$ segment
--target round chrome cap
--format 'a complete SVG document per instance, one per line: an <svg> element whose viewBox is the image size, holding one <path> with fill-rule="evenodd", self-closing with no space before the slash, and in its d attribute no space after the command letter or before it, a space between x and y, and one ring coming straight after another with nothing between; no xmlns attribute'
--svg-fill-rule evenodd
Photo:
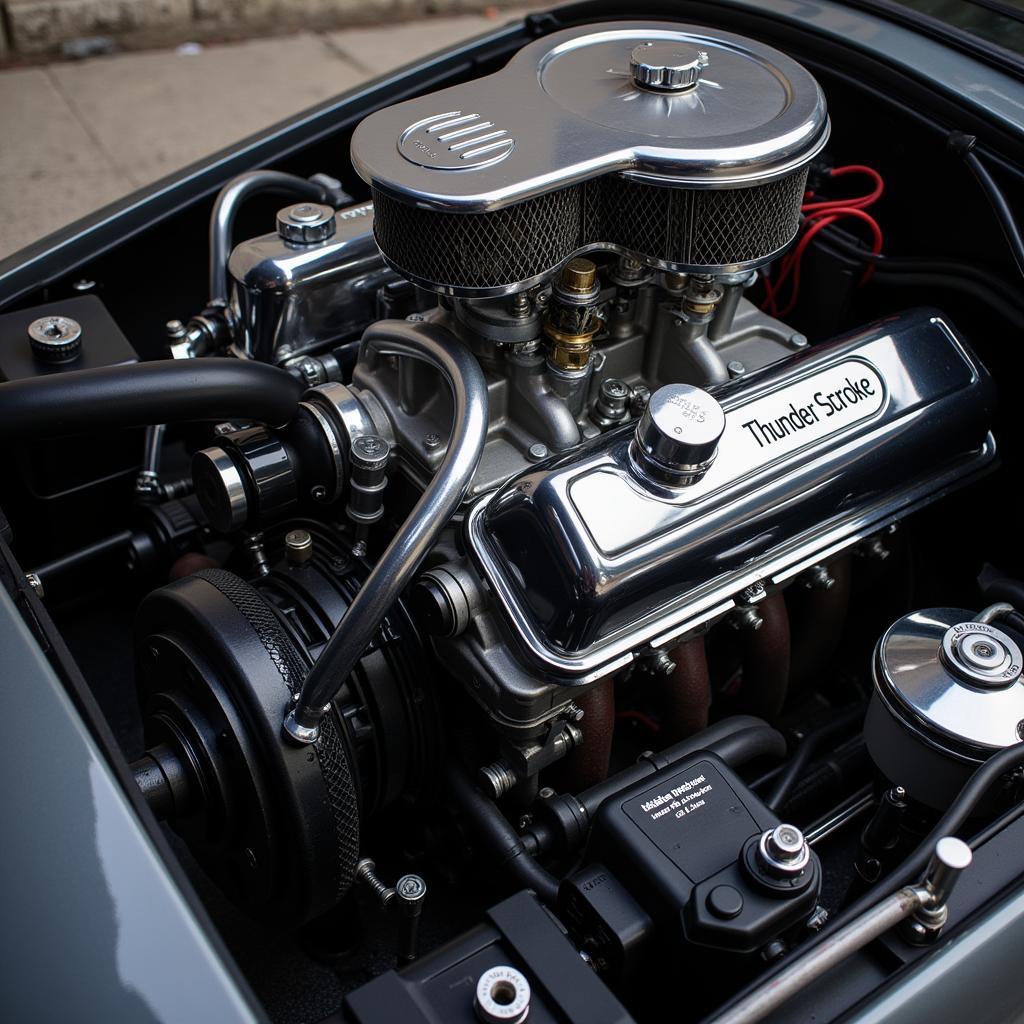
<svg viewBox="0 0 1024 1024"><path fill-rule="evenodd" d="M725 425L725 414L716 399L701 389L687 384L671 384L654 392L635 430L634 455L640 466L661 481L683 485L693 483L701 478L713 462Z"/></svg>
<svg viewBox="0 0 1024 1024"><path fill-rule="evenodd" d="M643 43L633 49L630 61L630 69L634 83L643 88L673 92L692 88L698 81L703 70L710 63L707 51L683 44L660 41Z"/></svg>
<svg viewBox="0 0 1024 1024"><path fill-rule="evenodd" d="M289 206L277 212L277 229L280 237L288 241L304 244L324 241L335 234L336 224L334 211L329 205L306 202Z"/></svg>
<svg viewBox="0 0 1024 1024"><path fill-rule="evenodd" d="M800 829L793 825L783 823L764 832L758 844L758 859L765 870L779 877L791 877L804 871L810 862L810 849Z"/></svg>
<svg viewBox="0 0 1024 1024"><path fill-rule="evenodd" d="M943 637L941 654L945 665L967 682L983 687L1003 687L1015 682L1021 673L1022 657L1020 647L1006 633L986 623L967 621L950 626Z"/></svg>
<svg viewBox="0 0 1024 1024"><path fill-rule="evenodd" d="M982 758L1021 739L1019 728L1024 721L1024 683L1021 679L1022 662L1019 644L1001 629L971 619L971 612L959 609L939 608L917 611L896 621L880 640L875 657L875 682L878 695L908 727L935 745L969 757Z"/></svg>
<svg viewBox="0 0 1024 1024"><path fill-rule="evenodd" d="M37 356L45 362L56 363L67 362L78 357L81 346L81 325L76 321L63 315L50 315L35 320L27 327L31 347Z"/></svg>

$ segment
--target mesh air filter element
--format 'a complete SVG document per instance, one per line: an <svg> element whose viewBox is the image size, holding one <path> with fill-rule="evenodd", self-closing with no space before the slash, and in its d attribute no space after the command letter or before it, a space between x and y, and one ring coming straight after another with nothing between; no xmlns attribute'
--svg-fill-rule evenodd
<svg viewBox="0 0 1024 1024"><path fill-rule="evenodd" d="M547 274L577 251L603 247L630 253L670 270L685 271L737 270L762 263L787 246L796 234L807 171L803 168L785 177L752 186L717 190L669 188L613 176L562 189L488 213L453 213L413 207L374 189L375 235L384 257L404 275L426 287L456 295L521 285Z"/></svg>

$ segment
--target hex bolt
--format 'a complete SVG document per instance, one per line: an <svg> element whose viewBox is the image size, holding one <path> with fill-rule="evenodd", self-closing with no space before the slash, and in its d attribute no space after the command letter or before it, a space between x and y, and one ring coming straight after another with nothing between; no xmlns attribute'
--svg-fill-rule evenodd
<svg viewBox="0 0 1024 1024"><path fill-rule="evenodd" d="M727 369L731 377L735 378L743 375L747 372L745 364L738 360L732 360L727 365Z"/></svg>
<svg viewBox="0 0 1024 1024"><path fill-rule="evenodd" d="M375 873L375 864L373 860L363 857L356 866L355 879L369 888L379 902L382 908L386 909L396 894L394 889L387 886Z"/></svg>
<svg viewBox="0 0 1024 1024"><path fill-rule="evenodd" d="M677 668L675 663L664 650L656 649L650 649L642 655L643 659L642 664L645 670L653 675L669 676Z"/></svg>
<svg viewBox="0 0 1024 1024"><path fill-rule="evenodd" d="M748 631L756 631L760 629L763 624L763 618L754 607L746 606L742 606L735 609L729 619L730 625L739 630Z"/></svg>
<svg viewBox="0 0 1024 1024"><path fill-rule="evenodd" d="M821 590L826 591L831 589L835 583L835 579L833 578L825 565L813 565L803 574L802 583L805 588L812 590Z"/></svg>
<svg viewBox="0 0 1024 1024"><path fill-rule="evenodd" d="M40 577L35 573L30 572L25 574L26 581L39 599L43 599L45 595L44 585Z"/></svg>
<svg viewBox="0 0 1024 1024"><path fill-rule="evenodd" d="M527 454L531 461L539 462L548 457L550 451L545 444L538 442L530 445Z"/></svg>
<svg viewBox="0 0 1024 1024"><path fill-rule="evenodd" d="M881 561L888 559L891 553L889 549L880 538L874 537L864 541L858 549L858 553L872 560Z"/></svg>
<svg viewBox="0 0 1024 1024"><path fill-rule="evenodd" d="M423 445L426 450L433 451L441 447L443 439L439 433L431 432L423 437Z"/></svg>
<svg viewBox="0 0 1024 1024"><path fill-rule="evenodd" d="M400 963L411 963L417 959L418 933L419 922L428 888L423 878L415 874L407 874L398 879L394 891L403 917L399 938L398 959Z"/></svg>

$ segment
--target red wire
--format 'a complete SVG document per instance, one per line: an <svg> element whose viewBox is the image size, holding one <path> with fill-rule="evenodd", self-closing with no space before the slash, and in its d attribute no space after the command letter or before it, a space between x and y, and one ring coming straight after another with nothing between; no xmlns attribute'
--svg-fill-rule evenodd
<svg viewBox="0 0 1024 1024"><path fill-rule="evenodd" d="M871 178L874 184L872 191L867 195L850 199L820 200L805 204L802 208L803 212L809 212L816 209L821 209L833 205L837 205L847 208L857 208L864 209L874 204L884 194L884 181L879 173L871 167L864 165L847 165L832 169L829 177L834 178L846 176L850 174L862 174Z"/></svg>
<svg viewBox="0 0 1024 1024"><path fill-rule="evenodd" d="M783 316L792 311L798 301L801 275L801 260L811 240L823 229L843 217L853 216L867 224L872 233L872 253L879 254L882 247L882 232L876 220L864 211L878 200L884 192L884 181L879 173L867 165L848 165L832 169L829 176L835 178L853 174L862 174L871 178L874 184L872 191L866 195L849 199L814 200L803 204L800 211L806 215L803 224L804 233L796 247L779 262L777 273L771 278L764 278L765 297L763 308L773 316ZM781 285L792 275L792 284L789 302L780 311L779 302ZM870 264L861 278L861 284L866 283L874 269ZM813 199L813 193L808 193L804 199Z"/></svg>
<svg viewBox="0 0 1024 1024"><path fill-rule="evenodd" d="M799 295L802 257L813 238L823 229L843 217L855 217L868 225L872 235L871 252L877 254L881 252L883 241L882 233L878 224L871 215L858 208L832 208L812 213L805 222L810 224L794 251L787 259L787 268L780 274L773 293L773 306L777 303L778 287L788 272L792 271L792 284L790 301L775 315L782 316L789 314L796 305ZM870 277L874 265L869 264L862 277L861 284L865 283Z"/></svg>

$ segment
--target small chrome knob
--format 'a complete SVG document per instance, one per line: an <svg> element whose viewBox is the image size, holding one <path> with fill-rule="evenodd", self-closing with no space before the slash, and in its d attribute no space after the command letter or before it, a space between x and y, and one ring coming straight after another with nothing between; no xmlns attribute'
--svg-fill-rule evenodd
<svg viewBox="0 0 1024 1024"><path fill-rule="evenodd" d="M69 362L79 357L81 346L81 327L77 321L63 315L52 315L37 319L29 325L28 332L31 348L38 358L45 362L55 364Z"/></svg>
<svg viewBox="0 0 1024 1024"><path fill-rule="evenodd" d="M693 88L698 82L702 72L709 64L709 58L707 53L687 45L668 41L644 43L634 48L631 54L630 69L634 83L642 88L665 92L679 92Z"/></svg>
<svg viewBox="0 0 1024 1024"><path fill-rule="evenodd" d="M679 486L691 484L703 477L715 458L719 441L725 428L725 414L716 399L699 388L684 384L671 384L658 389L651 397L637 427L631 453L640 469L660 481Z"/></svg>
<svg viewBox="0 0 1024 1024"><path fill-rule="evenodd" d="M771 874L784 878L799 874L808 866L810 859L810 851L802 832L795 826L783 823L763 833L758 845L758 859L762 867Z"/></svg>
<svg viewBox="0 0 1024 1024"><path fill-rule="evenodd" d="M321 242L333 236L336 230L335 212L332 208L324 204L306 202L292 205L277 212L277 229L280 237L286 240L302 244Z"/></svg>

